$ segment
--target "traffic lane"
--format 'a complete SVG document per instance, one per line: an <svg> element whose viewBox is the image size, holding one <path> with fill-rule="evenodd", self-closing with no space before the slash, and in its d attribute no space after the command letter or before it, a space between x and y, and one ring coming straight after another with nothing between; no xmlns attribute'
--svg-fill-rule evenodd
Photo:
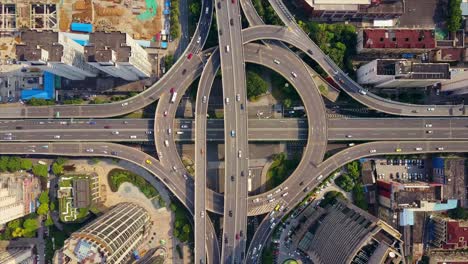
<svg viewBox="0 0 468 264"><path fill-rule="evenodd" d="M153 124L153 120L149 119L52 119L25 119L21 120L0 120L0 130L9 130L13 131L21 129L46 129L51 130L74 129L98 129L100 130L104 128L109 129L138 129L147 128L152 130Z"/></svg>
<svg viewBox="0 0 468 264"><path fill-rule="evenodd" d="M19 130L12 132L2 131L3 135L0 133L0 141L115 141L138 142L152 140L152 135L147 134L145 130L134 130L130 129L126 130L120 130L117 134L113 134L117 131L99 130L85 130L87 129L80 130L42 130L36 129L38 130Z"/></svg>
<svg viewBox="0 0 468 264"><path fill-rule="evenodd" d="M376 129L364 128L360 129L349 128L347 129L329 129L328 133L329 135L329 140L341 140L345 141L360 140L383 140L387 139L400 140L411 140L418 139L423 140L446 139L455 139L460 140L468 138L468 129L445 128L441 129L437 128L396 128L391 129L387 128L380 128Z"/></svg>

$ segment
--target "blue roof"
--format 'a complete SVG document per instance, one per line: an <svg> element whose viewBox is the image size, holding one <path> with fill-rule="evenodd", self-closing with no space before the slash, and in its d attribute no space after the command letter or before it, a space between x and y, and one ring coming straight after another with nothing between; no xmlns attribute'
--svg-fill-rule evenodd
<svg viewBox="0 0 468 264"><path fill-rule="evenodd" d="M446 201L448 202L446 203L437 203L434 208L434 211L444 211L456 208L457 206L458 200L454 199L450 199Z"/></svg>
<svg viewBox="0 0 468 264"><path fill-rule="evenodd" d="M403 212L400 213L400 226L405 226L409 225L410 226L414 225L414 212L411 210L403 209Z"/></svg>
<svg viewBox="0 0 468 264"><path fill-rule="evenodd" d="M440 157L435 157L437 158L433 158L433 160L432 164L434 169L444 169L444 159Z"/></svg>
<svg viewBox="0 0 468 264"><path fill-rule="evenodd" d="M168 43L166 42L161 42L161 48L167 49L166 48L168 47Z"/></svg>
<svg viewBox="0 0 468 264"><path fill-rule="evenodd" d="M71 23L71 30L73 31L88 32L88 33L92 32L93 28L93 26L92 24L84 23L80 23L75 22Z"/></svg>
<svg viewBox="0 0 468 264"><path fill-rule="evenodd" d="M52 74L48 72L44 72L44 89L33 88L32 90L22 90L21 93L21 99L24 100L29 100L33 98L40 99L53 99L55 96L55 76Z"/></svg>
<svg viewBox="0 0 468 264"><path fill-rule="evenodd" d="M462 11L462 16L468 16L468 2L462 2L460 6L460 7Z"/></svg>

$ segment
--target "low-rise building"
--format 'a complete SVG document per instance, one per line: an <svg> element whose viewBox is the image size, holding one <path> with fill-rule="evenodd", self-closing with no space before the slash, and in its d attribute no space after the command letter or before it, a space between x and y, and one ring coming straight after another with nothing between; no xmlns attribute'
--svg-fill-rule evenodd
<svg viewBox="0 0 468 264"><path fill-rule="evenodd" d="M357 44L357 53L421 53L429 51L436 47L435 31L432 29L401 29L397 28L393 29L370 29L366 28L358 31Z"/></svg>
<svg viewBox="0 0 468 264"><path fill-rule="evenodd" d="M7 241L0 241L0 263L5 264L31 264L35 263L33 252L33 246L29 245L12 245Z"/></svg>
<svg viewBox="0 0 468 264"><path fill-rule="evenodd" d="M324 208L320 208L313 214L309 217L314 221L303 227L307 231L301 233L303 234L298 243L298 249L307 254L311 259L313 263L399 263L403 258L403 242L400 240L401 234L384 222L348 202L338 199L335 203Z"/></svg>
<svg viewBox="0 0 468 264"><path fill-rule="evenodd" d="M17 60L53 74L72 80L82 80L88 77L95 77L99 71L84 61L84 48L61 32L45 31L40 31L26 30L21 33L21 44L16 44L16 54Z"/></svg>
<svg viewBox="0 0 468 264"><path fill-rule="evenodd" d="M85 45L85 51L86 61L91 65L112 76L121 78L130 81L134 81L143 78L150 77L153 70L146 51L132 38L128 34L119 32L94 32L90 34L89 44Z"/></svg>
<svg viewBox="0 0 468 264"><path fill-rule="evenodd" d="M324 21L357 21L379 19L393 19L401 16L404 12L404 6L403 1L399 0L392 1L368 0L339 0L335 1L329 0L296 0L296 5L309 11L310 16L313 20Z"/></svg>
<svg viewBox="0 0 468 264"><path fill-rule="evenodd" d="M450 79L450 66L446 63L417 63L403 59L396 60L388 59L376 59L360 67L357 71L357 79L359 84L366 85L371 85L377 88L418 87L425 87L433 85L442 81Z"/></svg>
<svg viewBox="0 0 468 264"><path fill-rule="evenodd" d="M431 220L433 224L432 229L433 237L432 244L438 248L454 250L455 249L468 249L468 221L451 219L445 216L441 215L434 215Z"/></svg>

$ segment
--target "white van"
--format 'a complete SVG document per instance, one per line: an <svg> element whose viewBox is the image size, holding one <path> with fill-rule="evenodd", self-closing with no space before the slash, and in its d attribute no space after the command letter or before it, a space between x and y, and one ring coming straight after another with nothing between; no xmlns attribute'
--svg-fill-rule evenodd
<svg viewBox="0 0 468 264"><path fill-rule="evenodd" d="M229 53L230 52L230 48L228 44L225 48L226 52Z"/></svg>

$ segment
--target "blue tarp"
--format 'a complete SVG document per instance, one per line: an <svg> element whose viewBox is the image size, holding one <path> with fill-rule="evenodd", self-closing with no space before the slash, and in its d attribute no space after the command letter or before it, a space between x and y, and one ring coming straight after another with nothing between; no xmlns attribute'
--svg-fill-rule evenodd
<svg viewBox="0 0 468 264"><path fill-rule="evenodd" d="M33 88L32 90L22 90L21 93L21 99L24 100L28 100L33 98L40 99L54 99L55 93L55 76L52 74L48 72L44 72L44 89Z"/></svg>
<svg viewBox="0 0 468 264"><path fill-rule="evenodd" d="M161 48L167 49L168 46L167 42L161 42Z"/></svg>
<svg viewBox="0 0 468 264"><path fill-rule="evenodd" d="M82 23L78 23L74 22L72 23L71 24L71 30L74 31L85 32L90 33L92 32L93 28L92 24Z"/></svg>
<svg viewBox="0 0 468 264"><path fill-rule="evenodd" d="M444 211L456 208L457 206L458 200L454 199L450 199L446 201L448 202L446 203L437 203L434 208L434 211Z"/></svg>

